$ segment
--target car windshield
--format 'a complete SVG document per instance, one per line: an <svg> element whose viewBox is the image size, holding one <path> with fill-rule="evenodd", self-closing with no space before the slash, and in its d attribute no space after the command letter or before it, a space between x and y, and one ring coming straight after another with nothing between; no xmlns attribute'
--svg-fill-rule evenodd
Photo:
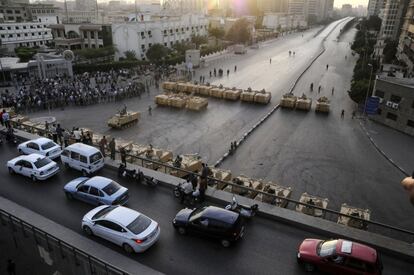
<svg viewBox="0 0 414 275"><path fill-rule="evenodd" d="M99 152L96 153L91 156L90 157L90 163L93 163L101 159L102 158L102 154Z"/></svg>
<svg viewBox="0 0 414 275"><path fill-rule="evenodd" d="M92 220L94 220L100 218L104 216L110 212L117 207L119 206L109 206L107 207L106 207L97 212L92 218Z"/></svg>
<svg viewBox="0 0 414 275"><path fill-rule="evenodd" d="M90 179L88 178L85 179L78 183L79 184L75 187L78 188L82 185L87 181Z"/></svg>
<svg viewBox="0 0 414 275"><path fill-rule="evenodd" d="M106 194L110 196L111 195L117 192L121 187L119 184L113 181L111 182L106 186L102 189Z"/></svg>
<svg viewBox="0 0 414 275"><path fill-rule="evenodd" d="M190 216L190 219L188 220L192 221L199 218L200 217L201 217L203 210L207 207L201 207L199 208L198 208L194 210L193 211Z"/></svg>
<svg viewBox="0 0 414 275"><path fill-rule="evenodd" d="M37 159L34 163L34 164L36 167L37 168L41 168L45 166L50 163L51 163L51 160L47 158L42 158Z"/></svg>
<svg viewBox="0 0 414 275"><path fill-rule="evenodd" d="M337 242L339 241L335 240L331 240L329 241L319 242L317 249L317 254L322 257L325 257L330 256L335 254L336 250Z"/></svg>
<svg viewBox="0 0 414 275"><path fill-rule="evenodd" d="M49 149L55 146L56 145L52 142L48 142L42 145L41 146L42 149L45 150Z"/></svg>
<svg viewBox="0 0 414 275"><path fill-rule="evenodd" d="M136 235L141 233L146 229L148 228L151 223L151 219L146 216L142 214L140 214L134 221L130 223L127 227L132 233L136 234Z"/></svg>

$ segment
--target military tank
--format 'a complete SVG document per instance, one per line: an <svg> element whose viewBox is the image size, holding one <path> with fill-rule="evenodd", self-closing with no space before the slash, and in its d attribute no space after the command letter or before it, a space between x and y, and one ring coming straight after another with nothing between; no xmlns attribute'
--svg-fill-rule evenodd
<svg viewBox="0 0 414 275"><path fill-rule="evenodd" d="M125 106L125 108L119 112L109 119L107 123L109 127L119 129L127 128L135 124L139 121L140 116L140 112L137 112L127 111Z"/></svg>
<svg viewBox="0 0 414 275"><path fill-rule="evenodd" d="M316 103L315 112L329 113L330 109L330 105L329 101L327 97L323 96L318 99Z"/></svg>

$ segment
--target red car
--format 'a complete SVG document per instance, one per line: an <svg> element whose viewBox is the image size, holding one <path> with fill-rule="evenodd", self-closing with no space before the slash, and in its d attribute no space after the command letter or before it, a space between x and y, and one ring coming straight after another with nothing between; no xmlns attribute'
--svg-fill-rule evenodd
<svg viewBox="0 0 414 275"><path fill-rule="evenodd" d="M376 250L365 245L345 240L329 240L325 241L317 239L305 239L301 244L297 256L298 263L304 266L306 271L312 271L319 270L326 273L338 275L343 274L374 275L382 274L382 265L380 257Z"/></svg>

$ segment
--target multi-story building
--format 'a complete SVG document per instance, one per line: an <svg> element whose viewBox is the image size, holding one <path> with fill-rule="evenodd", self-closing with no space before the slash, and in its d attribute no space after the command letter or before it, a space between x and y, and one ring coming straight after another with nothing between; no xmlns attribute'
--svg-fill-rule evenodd
<svg viewBox="0 0 414 275"><path fill-rule="evenodd" d="M400 35L404 17L406 13L408 5L408 0L387 0L383 13L383 15L380 32L379 33L379 39L385 40L388 39L393 40L397 40Z"/></svg>
<svg viewBox="0 0 414 275"><path fill-rule="evenodd" d="M49 25L52 31L53 39L56 48L70 49L72 50L76 49L91 48L101 48L107 46L112 45L111 25L89 24L56 24L54 25Z"/></svg>
<svg viewBox="0 0 414 275"><path fill-rule="evenodd" d="M52 41L52 37L51 30L46 23L38 22L25 22L21 23L4 23L0 24L0 37L2 46L6 48L10 52L14 51L15 47L26 47L43 46Z"/></svg>
<svg viewBox="0 0 414 275"><path fill-rule="evenodd" d="M409 73L412 73L414 69L414 0L410 0L404 20L402 29L397 50L397 57L400 61L404 62L407 66Z"/></svg>
<svg viewBox="0 0 414 275"><path fill-rule="evenodd" d="M193 15L189 14L185 15L172 17L163 17L147 21L112 24L112 32L113 42L118 50L116 58L123 56L126 51L131 50L135 52L138 59L145 59L145 53L153 44L161 44L167 47L172 47L175 43L180 42L190 41L192 35L207 35L208 29L208 19L202 15Z"/></svg>
<svg viewBox="0 0 414 275"><path fill-rule="evenodd" d="M75 3L76 10L83 11L89 11L96 10L97 8L97 0L76 0Z"/></svg>
<svg viewBox="0 0 414 275"><path fill-rule="evenodd" d="M39 18L50 17L56 16L56 9L53 5L49 4L27 4L19 2L8 0L4 0L0 2L0 22L15 22L34 21L38 21Z"/></svg>
<svg viewBox="0 0 414 275"><path fill-rule="evenodd" d="M307 22L303 14L298 14L276 13L265 13L262 24L264 27L278 31L283 31L290 30L298 28L302 28L307 27Z"/></svg>
<svg viewBox="0 0 414 275"><path fill-rule="evenodd" d="M374 96L380 97L380 106L378 110L378 114L370 117L372 119L393 128L411 135L414 136L414 80L405 78L387 77L384 76L376 78Z"/></svg>
<svg viewBox="0 0 414 275"><path fill-rule="evenodd" d="M296 14L305 16L306 20L310 23L314 23L319 22L325 19L330 15L328 11L332 11L333 7L333 3L332 0L289 0L288 7L288 14Z"/></svg>
<svg viewBox="0 0 414 275"><path fill-rule="evenodd" d="M288 6L289 0L257 0L257 7L259 11L270 13L268 12L275 13L287 13L288 11Z"/></svg>
<svg viewBox="0 0 414 275"><path fill-rule="evenodd" d="M369 0L368 7L368 16L378 16L383 8L385 7L385 4L386 0Z"/></svg>
<svg viewBox="0 0 414 275"><path fill-rule="evenodd" d="M343 4L341 10L341 15L344 16L348 16L352 15L353 11L352 6L351 4Z"/></svg>

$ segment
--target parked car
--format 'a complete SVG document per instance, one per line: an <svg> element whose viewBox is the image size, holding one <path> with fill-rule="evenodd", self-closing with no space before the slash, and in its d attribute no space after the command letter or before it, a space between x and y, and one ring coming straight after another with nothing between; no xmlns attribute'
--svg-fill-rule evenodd
<svg viewBox="0 0 414 275"><path fill-rule="evenodd" d="M92 146L81 143L75 143L68 146L62 151L61 156L61 160L64 165L80 171L82 172L83 176L87 176L95 172L104 167L104 159L102 153L96 148Z"/></svg>
<svg viewBox="0 0 414 275"><path fill-rule="evenodd" d="M193 209L186 208L179 211L173 221L173 226L182 236L188 232L203 235L207 237L218 239L220 240L223 247L229 247L231 243L236 241L243 237L244 231L245 229L243 220L239 213L238 213L214 206L206 206Z"/></svg>
<svg viewBox="0 0 414 275"><path fill-rule="evenodd" d="M77 199L91 204L98 205L123 205L127 203L129 196L128 189L120 185L116 182L108 178L98 176L90 178L86 177L80 177L73 180L68 183L64 186L64 191L68 199Z"/></svg>
<svg viewBox="0 0 414 275"><path fill-rule="evenodd" d="M34 181L39 180L44 180L51 177L59 172L59 167L57 163L42 155L38 154L32 154L28 155L22 155L15 158L7 162L7 166L10 174L14 174L15 173L20 174L24 176L29 177Z"/></svg>
<svg viewBox="0 0 414 275"><path fill-rule="evenodd" d="M159 239L160 233L160 228L158 223L143 214L131 209L121 206L108 206L100 206L88 212L82 219L82 230L88 235L95 235L121 246L127 253L142 252L146 250L154 244Z"/></svg>
<svg viewBox="0 0 414 275"><path fill-rule="evenodd" d="M50 159L54 159L59 157L62 151L61 146L57 144L51 140L47 138L39 138L27 141L22 143L17 146L19 152L26 155L30 154L35 153L49 157Z"/></svg>
<svg viewBox="0 0 414 275"><path fill-rule="evenodd" d="M340 239L338 240L333 240L305 239L301 244L297 256L298 262L304 266L307 271L312 271L319 270L326 273L338 275L343 274L355 274L374 275L381 274L383 269L380 257L376 250L368 246L354 242Z"/></svg>

